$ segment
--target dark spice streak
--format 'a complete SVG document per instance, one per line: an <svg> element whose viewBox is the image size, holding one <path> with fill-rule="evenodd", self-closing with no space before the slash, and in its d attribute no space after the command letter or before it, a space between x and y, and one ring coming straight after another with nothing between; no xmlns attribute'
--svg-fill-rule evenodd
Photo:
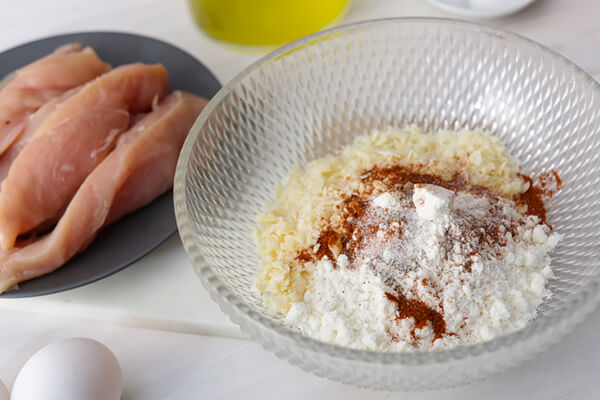
<svg viewBox="0 0 600 400"><path fill-rule="evenodd" d="M367 237L376 234L378 227L375 225L370 225L358 230L358 224L361 218L365 213L368 206L368 200L362 198L357 195L352 195L344 200L344 209L346 216L343 221L340 234L342 248L342 252L348 257L352 263L356 250L360 248L362 244Z"/></svg>
<svg viewBox="0 0 600 400"><path fill-rule="evenodd" d="M544 195L548 197L552 198L555 193L560 190L562 185L562 181L556 171L552 169L552 171L540 174L538 178L538 187L542 190Z"/></svg>
<svg viewBox="0 0 600 400"><path fill-rule="evenodd" d="M469 258L464 266L465 271L469 273L473 272L472 271L472 266L474 262L472 259L473 258Z"/></svg>
<svg viewBox="0 0 600 400"><path fill-rule="evenodd" d="M527 206L527 214L536 216L540 219L541 223L546 223L546 211L542 196L548 195L545 190L534 185L531 177L521 174L517 174L524 180L530 184L528 190L520 195L517 201L520 204Z"/></svg>
<svg viewBox="0 0 600 400"><path fill-rule="evenodd" d="M326 256L333 261L339 253L341 249L340 237L334 230L328 229L320 236L317 242L319 246L316 255L319 260L325 256Z"/></svg>
<svg viewBox="0 0 600 400"><path fill-rule="evenodd" d="M308 249L302 250L295 258L301 262L307 262L315 259L319 260L326 256L333 261L340 252L346 255L352 263L356 251L367 238L377 233L378 225L360 225L360 220L368 208L368 201L367 197L373 189L373 183L378 180L390 187L406 191L406 185L421 184L433 184L454 191L465 191L478 195L487 197L492 205L490 220L474 218L466 213L462 213L461 217L468 222L474 239L482 245L486 244L491 247L505 245L504 232L508 231L514 234L516 227L502 223L502 211L496 204L498 195L485 187L468 185L463 175L457 174L450 180L444 180L439 176L419 173L402 166L376 167L365 172L361 178L367 189L362 196L354 194L343 200L341 207L345 216L342 226L336 230L329 228L323 232L317 241L318 248L314 254ZM550 173L541 176L539 186L534 185L532 180L528 175L518 174L523 179L530 184L527 191L519 195L514 199L517 203L527 208L527 214L537 216L541 223L547 223L545 206L542 197L547 196L551 197L554 192L549 189L549 180L554 178L556 190L560 189L562 182L555 170ZM465 266L465 270L470 272L473 261L469 260ZM396 234L401 236L402 232L399 228Z"/></svg>
<svg viewBox="0 0 600 400"><path fill-rule="evenodd" d="M415 329L422 329L430 325L434 333L434 340L442 338L446 333L446 324L443 317L440 313L426 305L425 303L419 300L411 299L406 298L403 294L399 293L397 295L387 292L385 294L388 299L397 305L397 319L414 318L414 327L411 333L413 340L416 340Z"/></svg>
<svg viewBox="0 0 600 400"><path fill-rule="evenodd" d="M303 263L305 263L313 260L313 258L308 249L304 249L294 258L299 261Z"/></svg>
<svg viewBox="0 0 600 400"><path fill-rule="evenodd" d="M469 255L467 256L469 257L464 267L465 271L469 272L470 274L472 271L472 266L474 262L473 259L473 257L478 255L478 252L476 251L471 251Z"/></svg>
<svg viewBox="0 0 600 400"><path fill-rule="evenodd" d="M360 227L358 227L356 223L350 223L346 222L344 225L344 232L347 233L342 236L342 251L348 258L350 262L354 261L356 252L363 247L363 243L369 238L377 234L379 227L377 224L370 224Z"/></svg>
<svg viewBox="0 0 600 400"><path fill-rule="evenodd" d="M363 174L363 182L368 183L379 180L391 186L399 186L410 182L414 184L431 184L443 187L450 190L457 191L467 191L474 194L485 196L493 203L498 195L486 187L468 185L465 179L461 174L457 174L450 180L444 180L440 177L434 175L417 173L411 170L401 166L392 166L390 167L374 167ZM551 197L554 192L547 189L547 178L541 178L541 187L534 185L532 180L529 176L522 174L517 175L529 183L529 189L525 192L516 197L515 201L519 204L527 206L527 214L538 216L541 223L546 223L546 212L544 203L542 197ZM562 185L562 181L555 170L551 172L556 184L556 190L559 190Z"/></svg>
<svg viewBox="0 0 600 400"><path fill-rule="evenodd" d="M412 170L402 166L392 166L390 167L375 167L365 172L362 176L363 183L370 183L374 181L380 181L390 186L397 187L402 186L408 183L415 184L430 184L439 186L454 191L467 191L479 195L485 196L493 200L497 195L489 189L482 186L472 186L467 183L465 177L459 173L455 174L450 180L445 180L441 177L436 175L416 173Z"/></svg>
<svg viewBox="0 0 600 400"><path fill-rule="evenodd" d="M562 185L562 180L558 174L557 171L553 170L551 172L555 179L556 185L556 190L558 191L561 189Z"/></svg>

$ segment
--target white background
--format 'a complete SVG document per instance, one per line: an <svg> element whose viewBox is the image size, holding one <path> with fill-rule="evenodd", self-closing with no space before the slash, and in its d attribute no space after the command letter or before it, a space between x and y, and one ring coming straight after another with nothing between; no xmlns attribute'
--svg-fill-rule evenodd
<svg viewBox="0 0 600 400"><path fill-rule="evenodd" d="M518 398L549 399L600 399L600 310L596 310L570 335L533 361L481 382L449 390L419 393L394 393L376 392L330 382L299 370L280 360L257 344L243 340L128 327L120 324L94 322L90 319L58 317L20 311L0 311L0 378L10 387L20 367L34 352L45 344L64 337L87 336L104 342L115 352L123 367L125 378L124 399L230 399L234 398L289 399L456 399L460 400ZM0 0L0 51L30 40L59 33L87 30L113 30L137 32L166 40L186 50L204 62L223 84L262 54L241 52L208 39L192 23L184 0ZM537 0L532 6L514 16L485 22L490 25L515 31L538 41L564 54L593 75L600 79L600 2L592 0ZM345 22L376 18L412 15L449 16L421 0L356 0Z"/></svg>

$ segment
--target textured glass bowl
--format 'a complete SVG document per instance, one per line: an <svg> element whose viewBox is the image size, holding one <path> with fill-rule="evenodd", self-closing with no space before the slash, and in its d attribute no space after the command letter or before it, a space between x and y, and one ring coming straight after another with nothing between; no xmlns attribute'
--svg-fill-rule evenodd
<svg viewBox="0 0 600 400"><path fill-rule="evenodd" d="M389 19L355 24L325 31L284 46L252 65L221 90L206 107L191 131L178 164L175 182L175 207L182 240L205 287L224 312L247 333L282 358L320 376L347 383L374 388L413 390L452 386L483 378L532 357L566 334L594 308L600 295L600 87L586 73L559 55L523 37L471 24L437 19ZM539 317L524 329L487 342L444 351L403 354L351 350L307 338L264 308L253 284L258 264L253 236L254 218L273 197L273 189L295 166L337 151L370 130L415 124L427 131L443 129L482 129L500 137L528 175L555 169L565 184L549 205L549 222L565 237L552 256L555 277L549 284L553 295L539 307Z"/></svg>

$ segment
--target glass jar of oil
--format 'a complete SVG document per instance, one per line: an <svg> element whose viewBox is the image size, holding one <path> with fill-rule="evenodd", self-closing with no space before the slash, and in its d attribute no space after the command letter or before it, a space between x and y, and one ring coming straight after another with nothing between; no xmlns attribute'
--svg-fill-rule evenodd
<svg viewBox="0 0 600 400"><path fill-rule="evenodd" d="M237 44L253 46L273 46L285 43L315 32L342 18L348 4L349 0L188 0L196 23L209 34L217 39Z"/></svg>

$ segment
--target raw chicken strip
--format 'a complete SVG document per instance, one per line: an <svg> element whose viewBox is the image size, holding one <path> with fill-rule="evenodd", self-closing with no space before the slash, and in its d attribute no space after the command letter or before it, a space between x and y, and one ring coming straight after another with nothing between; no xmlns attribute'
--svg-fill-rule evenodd
<svg viewBox="0 0 600 400"><path fill-rule="evenodd" d="M133 112L145 111L151 107L154 101L165 96L168 91L168 77L166 69L161 65L146 65L137 63L118 67L85 85L74 94L58 104L54 109L33 132L33 140L46 135L65 121L92 110L129 110ZM53 218L63 205L56 209L58 201L42 208L43 198L55 183L57 177L50 179L46 176L43 180L34 174L32 180L24 180L20 178L25 172L21 169L13 172L15 165L21 156L32 143L28 143L9 167L8 174L2 183L0 191L0 248L7 249L13 247L17 236L27 232L48 218ZM21 198L26 196L27 185L34 181L40 198L31 197L32 205L39 208L18 207ZM67 186L61 200L67 202L77 187ZM20 183L17 190L10 190L10 186ZM56 162L57 158L50 155L48 162ZM35 157L33 152L29 151L27 157ZM11 155L19 151L18 146ZM24 135L24 140L28 140L28 135ZM6 164L10 163L11 159L6 159ZM15 178L9 181L11 175ZM14 200L8 200L14 195Z"/></svg>
<svg viewBox="0 0 600 400"><path fill-rule="evenodd" d="M66 91L63 95L54 98L47 102L39 109L28 117L23 131L12 145L8 148L4 154L0 155L0 185L8 174L10 166L24 147L31 139L36 131L50 114L51 115L61 103L79 91L82 86Z"/></svg>
<svg viewBox="0 0 600 400"><path fill-rule="evenodd" d="M129 114L122 110L95 110L85 112L67 120L44 134L34 138L21 152L14 161L6 178L2 183L0 193L0 246L5 250L13 247L17 236L28 232L47 220L56 220L60 211L64 208L87 176L108 154L113 148L118 134L126 130L129 124Z"/></svg>
<svg viewBox="0 0 600 400"><path fill-rule="evenodd" d="M44 122L36 131L35 136L42 134L67 119L82 112L94 109L120 109L128 111L132 114L150 109L154 101L161 99L168 94L169 86L167 70L161 65L147 65L139 63L134 63L118 67L87 84L75 95L62 103Z"/></svg>
<svg viewBox="0 0 600 400"><path fill-rule="evenodd" d="M4 153L20 134L24 128L27 116L34 112L49 100L108 71L110 67L100 59L90 47L82 48L81 44L69 44L56 49L53 53L18 70L0 92L0 154Z"/></svg>
<svg viewBox="0 0 600 400"><path fill-rule="evenodd" d="M189 129L206 103L205 99L187 93L175 92L169 96L151 113L118 138L116 147L84 181L55 228L50 234L24 247L0 252L0 293L23 281L54 271L92 242L100 229L124 215L147 204L172 187L177 158Z"/></svg>

